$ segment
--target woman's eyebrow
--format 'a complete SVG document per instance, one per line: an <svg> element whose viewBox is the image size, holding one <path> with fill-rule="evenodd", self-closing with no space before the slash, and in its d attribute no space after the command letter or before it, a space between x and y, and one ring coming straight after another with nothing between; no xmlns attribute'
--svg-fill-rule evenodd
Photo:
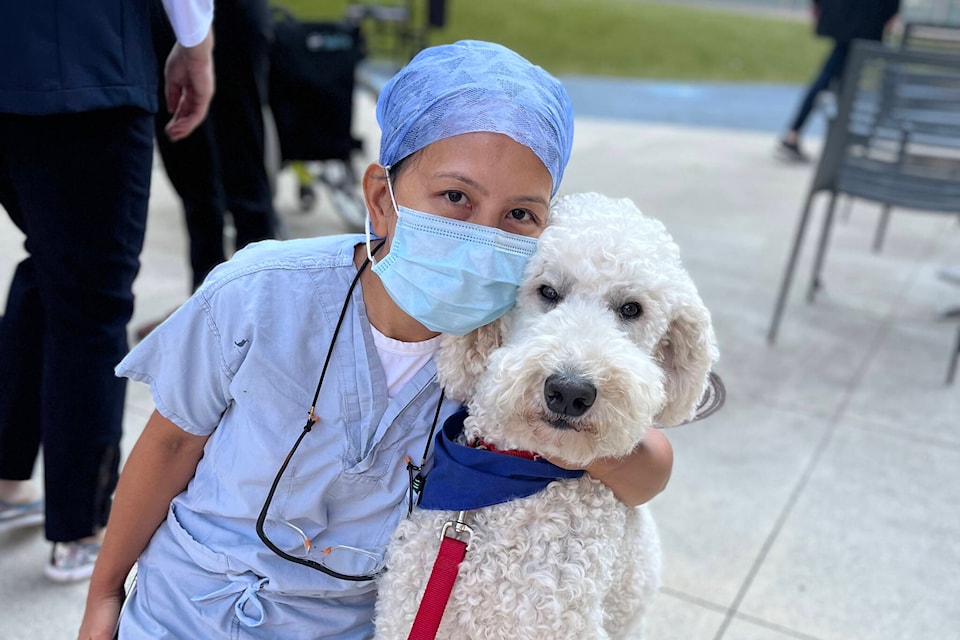
<svg viewBox="0 0 960 640"><path fill-rule="evenodd" d="M526 203L537 204L545 206L549 206L549 201L540 196L530 195L523 196L517 196L509 199L510 201L520 203Z"/></svg>
<svg viewBox="0 0 960 640"><path fill-rule="evenodd" d="M462 174L454 172L441 172L434 174L433 178L449 178L457 180L475 189L485 196L489 195L489 191L479 183L472 179Z"/></svg>

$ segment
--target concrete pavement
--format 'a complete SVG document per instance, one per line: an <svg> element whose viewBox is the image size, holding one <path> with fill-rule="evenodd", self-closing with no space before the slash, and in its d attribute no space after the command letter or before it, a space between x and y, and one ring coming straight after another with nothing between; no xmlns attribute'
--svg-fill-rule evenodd
<svg viewBox="0 0 960 640"><path fill-rule="evenodd" d="M715 320L722 356L719 368L729 392L726 408L708 420L669 431L677 459L669 488L652 503L664 546L665 579L650 620L648 638L659 640L947 640L960 639L960 473L960 382L948 388L943 381L958 325L937 319L942 310L960 302L960 288L936 278L939 267L960 262L960 232L955 217L895 211L882 253L869 250L879 208L857 202L835 230L824 274L825 288L813 306L801 302L811 251L805 253L776 347L766 345L765 335L790 241L813 166L782 164L772 158L775 124L763 128L725 122L708 127L650 119L619 104L617 113L599 113L576 96L578 118L575 147L562 192L595 191L632 198L648 214L661 219L673 234ZM59 640L73 637L82 614L85 586L50 584L40 571L49 549L39 528L0 535L0 637L4 640ZM133 327L168 312L188 295L185 234L178 206L161 169L157 168ZM292 235L340 232L344 227L322 196L312 212L298 213L292 176L283 174L279 184L278 207ZM123 448L128 452L153 406L145 386L130 384ZM4 215L0 219L0 282L7 283L22 253L20 235ZM378 145L371 101L362 95L356 102L356 127L370 158ZM798 94L767 105L769 122L787 120ZM693 114L730 110L729 104L691 99ZM643 100L667 100L673 91L663 91ZM691 84L688 94L717 95ZM664 103L656 108L669 113L680 108Z"/></svg>

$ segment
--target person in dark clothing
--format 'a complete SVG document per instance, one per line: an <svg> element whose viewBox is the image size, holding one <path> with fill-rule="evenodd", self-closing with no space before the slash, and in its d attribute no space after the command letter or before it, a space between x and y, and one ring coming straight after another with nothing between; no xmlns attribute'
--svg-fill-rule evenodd
<svg viewBox="0 0 960 640"><path fill-rule="evenodd" d="M153 138L152 114L158 107L156 62L150 44L149 0L61 0L56 3L6 2L0 31L0 204L24 235L27 257L18 265L9 288L5 312L0 321L0 530L44 523L53 551L44 573L55 581L88 579L99 550L99 532L106 523L118 474L125 385L112 370L127 352L127 324L133 311L133 286L143 242L152 168ZM212 60L212 0L163 0L177 27L178 40L166 61L165 101L173 115L164 132L172 139L184 138L205 118L214 87ZM42 445L44 458L44 499L30 480Z"/></svg>
<svg viewBox="0 0 960 640"><path fill-rule="evenodd" d="M855 39L882 41L885 31L899 10L899 0L814 0L812 8L816 22L816 35L833 39L834 45L817 75L808 88L789 128L778 141L778 152L788 160L804 161L808 159L801 148L799 139L801 131L813 109L816 98L822 92L841 79L851 43Z"/></svg>
<svg viewBox="0 0 960 640"><path fill-rule="evenodd" d="M276 216L273 206L271 188L264 162L264 125L262 109L267 100L267 79L272 26L267 0L216 0L213 27L217 45L214 54L218 91L211 104L209 116L190 136L175 143L162 134L170 115L159 111L155 118L157 145L166 173L182 202L189 239L189 252L193 289L197 288L212 268L225 260L224 237L224 214L230 212L236 232L235 248L240 249L249 243L274 237ZM163 60L175 41L174 33L159 0L153 0L154 47L158 60Z"/></svg>

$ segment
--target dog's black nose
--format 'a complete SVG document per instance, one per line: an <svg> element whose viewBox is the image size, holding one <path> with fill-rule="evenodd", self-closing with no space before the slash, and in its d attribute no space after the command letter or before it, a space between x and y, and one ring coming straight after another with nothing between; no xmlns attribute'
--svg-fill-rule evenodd
<svg viewBox="0 0 960 640"><path fill-rule="evenodd" d="M555 413L572 417L580 417L590 408L596 399L597 391L595 386L582 378L555 374L547 378L544 385L544 395L548 408Z"/></svg>

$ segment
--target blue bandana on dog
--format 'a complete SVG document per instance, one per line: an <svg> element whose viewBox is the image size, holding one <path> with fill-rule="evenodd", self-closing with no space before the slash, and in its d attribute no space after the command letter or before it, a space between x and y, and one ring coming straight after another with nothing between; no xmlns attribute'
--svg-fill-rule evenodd
<svg viewBox="0 0 960 640"><path fill-rule="evenodd" d="M542 490L553 480L580 477L585 471L564 469L543 459L530 459L460 444L455 439L462 433L467 411L465 407L449 417L436 437L433 468L429 473L421 493L419 505L423 508L433 510L469 510L489 506L532 495Z"/></svg>

